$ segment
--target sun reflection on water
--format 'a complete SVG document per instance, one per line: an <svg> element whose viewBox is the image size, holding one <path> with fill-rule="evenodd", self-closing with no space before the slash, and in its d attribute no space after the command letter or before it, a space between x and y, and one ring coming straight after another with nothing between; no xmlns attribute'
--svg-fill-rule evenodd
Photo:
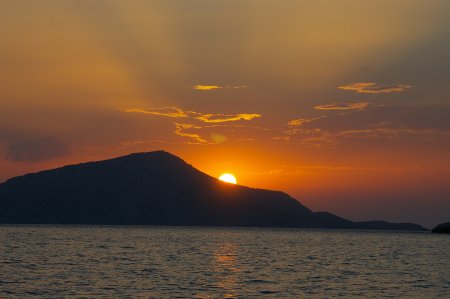
<svg viewBox="0 0 450 299"><path fill-rule="evenodd" d="M239 288L238 277L241 270L237 265L238 264L237 247L236 243L227 242L223 242L217 249L214 253L213 266L213 270L218 279L218 287L224 291L224 298L235 298L238 292Z"/></svg>

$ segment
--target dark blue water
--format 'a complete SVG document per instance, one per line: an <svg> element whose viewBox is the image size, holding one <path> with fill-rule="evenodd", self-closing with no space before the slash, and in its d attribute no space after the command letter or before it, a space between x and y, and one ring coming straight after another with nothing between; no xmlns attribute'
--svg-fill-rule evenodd
<svg viewBox="0 0 450 299"><path fill-rule="evenodd" d="M416 298L435 297L450 298L450 236L419 233L278 229L194 228L67 226L0 226L0 251L1 255L0 298L49 297L79 297L98 298L107 297L130 298L268 298L335 297L399 297Z"/></svg>

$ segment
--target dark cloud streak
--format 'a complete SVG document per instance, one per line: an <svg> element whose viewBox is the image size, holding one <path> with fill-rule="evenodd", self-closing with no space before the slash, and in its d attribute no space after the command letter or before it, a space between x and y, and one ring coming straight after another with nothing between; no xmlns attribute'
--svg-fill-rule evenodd
<svg viewBox="0 0 450 299"><path fill-rule="evenodd" d="M65 143L58 139L54 137L42 137L40 138L32 139L15 142L12 143L7 147L6 160L17 162L36 162L48 160L59 157L67 156L70 152L69 147Z"/></svg>

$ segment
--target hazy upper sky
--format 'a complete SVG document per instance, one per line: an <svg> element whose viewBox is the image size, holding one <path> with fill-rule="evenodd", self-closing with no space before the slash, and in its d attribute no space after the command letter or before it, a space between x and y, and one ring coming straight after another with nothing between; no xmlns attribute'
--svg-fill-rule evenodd
<svg viewBox="0 0 450 299"><path fill-rule="evenodd" d="M256 0L252 1L232 0L134 1L4 0L0 5L0 182L17 175L72 163L109 158L133 152L163 149L178 155L201 170L213 176L226 172L234 172L240 184L256 187L283 190L314 210L326 210L354 220L378 219L416 222L429 227L449 219L450 211L450 0L309 0Z"/></svg>

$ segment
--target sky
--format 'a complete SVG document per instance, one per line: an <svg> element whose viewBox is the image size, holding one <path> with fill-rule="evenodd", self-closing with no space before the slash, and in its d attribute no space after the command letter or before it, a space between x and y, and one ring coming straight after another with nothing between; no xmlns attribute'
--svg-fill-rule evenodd
<svg viewBox="0 0 450 299"><path fill-rule="evenodd" d="M353 220L381 220L418 223L430 227L450 219L450 26L449 0L340 0L222 0L83 1L79 0L3 0L0 7L0 183L14 176L70 164L111 158L135 152L165 150L179 156L200 170L215 177L225 172L233 173L240 184L257 188L282 190L315 211L328 211Z"/></svg>

